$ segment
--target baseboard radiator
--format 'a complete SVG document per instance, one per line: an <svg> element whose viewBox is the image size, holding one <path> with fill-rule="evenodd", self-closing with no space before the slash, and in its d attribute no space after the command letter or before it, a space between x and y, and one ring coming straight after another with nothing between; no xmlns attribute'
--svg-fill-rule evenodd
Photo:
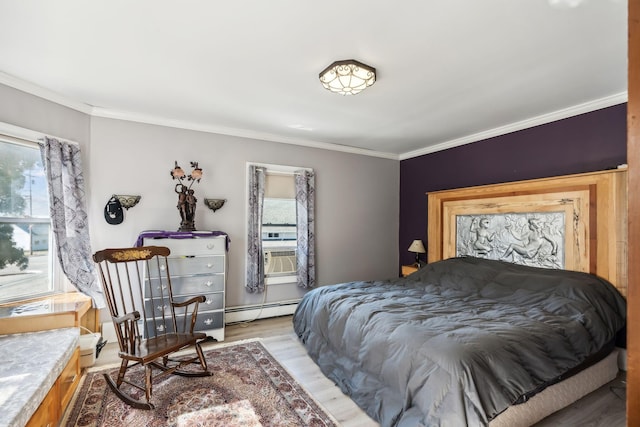
<svg viewBox="0 0 640 427"><path fill-rule="evenodd" d="M227 307L225 311L225 323L228 324L239 322L243 322L273 317L288 315L292 315L295 311L298 305L299 300L292 300L290 301L285 301L247 306ZM112 322L107 321L102 323L102 337L110 343L117 342L117 340Z"/></svg>
<svg viewBox="0 0 640 427"><path fill-rule="evenodd" d="M225 311L225 323L229 324L232 323L279 316L290 315L294 313L298 305L299 300L292 300L288 301L285 301L270 303L247 306L227 307Z"/></svg>

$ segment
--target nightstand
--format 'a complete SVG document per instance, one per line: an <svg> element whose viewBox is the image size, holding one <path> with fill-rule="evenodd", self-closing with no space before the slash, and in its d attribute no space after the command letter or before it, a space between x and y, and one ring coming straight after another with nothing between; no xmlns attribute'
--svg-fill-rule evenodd
<svg viewBox="0 0 640 427"><path fill-rule="evenodd" d="M405 277L412 273L416 272L418 269L418 267L414 264L410 265L402 265L402 277Z"/></svg>

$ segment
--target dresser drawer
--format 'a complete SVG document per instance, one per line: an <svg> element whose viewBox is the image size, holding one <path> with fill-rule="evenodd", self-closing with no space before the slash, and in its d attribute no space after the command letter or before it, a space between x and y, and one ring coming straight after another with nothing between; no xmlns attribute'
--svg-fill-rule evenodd
<svg viewBox="0 0 640 427"><path fill-rule="evenodd" d="M36 411L27 423L25 427L54 427L59 425L58 422L64 413L75 391L80 379L79 348L76 348L71 358L45 397Z"/></svg>
<svg viewBox="0 0 640 427"><path fill-rule="evenodd" d="M216 329L224 327L224 311L215 311L213 312L207 312L199 313L197 318L195 330L198 331L204 331L212 329Z"/></svg>
<svg viewBox="0 0 640 427"><path fill-rule="evenodd" d="M226 237L222 236L221 237L201 238L167 239L169 238L157 239L144 239L142 244L152 246L164 246L169 248L171 252L171 256L178 255L224 255L226 252Z"/></svg>
<svg viewBox="0 0 640 427"><path fill-rule="evenodd" d="M222 328L224 327L224 311L220 310L218 311L206 312L198 313L198 314L194 331L203 331ZM156 322L155 327L161 332L165 332L165 328L162 324L162 320L160 317ZM176 316L176 322L179 329L182 327L184 316ZM170 333L174 332L172 324L167 324L166 328L166 332ZM149 319L147 323L147 328L152 329L154 328L153 320ZM146 332L144 336L147 336Z"/></svg>
<svg viewBox="0 0 640 427"><path fill-rule="evenodd" d="M203 275L176 277L171 278L174 296L181 295L199 295L211 292L219 292L224 291L225 285L225 277L223 273L217 273L210 275ZM167 283L161 284L159 279L149 279L146 283L145 295L148 297L154 296L155 297L161 296L163 291L166 294Z"/></svg>
<svg viewBox="0 0 640 427"><path fill-rule="evenodd" d="M220 309L224 309L224 293L219 292L217 293L204 294L206 299L204 303L200 303L198 310L199 314L204 311ZM152 311L154 317L160 317L164 310L165 316L170 317L170 305L162 303L162 299L149 299L145 301L145 308L148 317ZM177 302L182 302L194 297L192 296L174 296L174 300ZM183 309L181 308L176 308L176 314L180 314Z"/></svg>
<svg viewBox="0 0 640 427"><path fill-rule="evenodd" d="M54 387L47 394L38 408L31 417L29 421L27 422L26 427L53 427L57 425L57 421L59 417L58 405L59 403L57 389L54 383Z"/></svg>
<svg viewBox="0 0 640 427"><path fill-rule="evenodd" d="M163 333L174 333L174 327L170 314L171 308L161 299L168 296L168 282L165 269L169 269L173 297L176 302L181 302L201 295L205 297L205 302L199 304L195 327L195 331L209 331L210 336L219 341L224 341L225 297L228 264L227 235L213 236L189 237L191 233L171 232L161 232L168 237L156 238L144 238L142 242L146 246L165 246L171 251L166 265L152 264L144 273L143 291L145 318L139 320L139 329L144 330L145 337L152 328ZM175 309L177 332L184 332L185 309ZM166 322L162 320L164 314Z"/></svg>
<svg viewBox="0 0 640 427"><path fill-rule="evenodd" d="M169 258L169 269L172 279L177 276L183 276L201 274L223 273L225 266L225 256L214 256L210 257L195 256L191 257ZM152 278L156 278L160 276L158 270L158 265L155 264L150 266L149 277ZM159 268L164 271L165 267L162 263Z"/></svg>
<svg viewBox="0 0 640 427"><path fill-rule="evenodd" d="M74 393L81 377L80 372L80 364L79 360L80 350L78 346L74 352L72 357L58 378L59 385L60 409L60 415L64 412Z"/></svg>

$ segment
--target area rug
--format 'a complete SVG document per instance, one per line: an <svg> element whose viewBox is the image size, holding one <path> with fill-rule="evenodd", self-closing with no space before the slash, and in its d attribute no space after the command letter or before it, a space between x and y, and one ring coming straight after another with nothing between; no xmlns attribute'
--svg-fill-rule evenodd
<svg viewBox="0 0 640 427"><path fill-rule="evenodd" d="M156 408L152 410L133 409L121 401L108 387L103 377L104 372L117 373L117 368L94 370L84 376L64 425L69 426L97 427L142 426L174 426L178 427L195 426L253 427L284 426L337 426L337 424L291 376L264 347L258 340L214 348L205 352L209 368L215 375L208 377L187 378L176 376L169 376L154 383L152 402ZM136 375L143 376L143 368L137 367Z"/></svg>

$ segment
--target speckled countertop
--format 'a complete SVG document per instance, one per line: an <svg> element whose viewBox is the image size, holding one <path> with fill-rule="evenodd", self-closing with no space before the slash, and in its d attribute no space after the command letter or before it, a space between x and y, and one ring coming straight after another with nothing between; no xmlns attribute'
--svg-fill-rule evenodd
<svg viewBox="0 0 640 427"><path fill-rule="evenodd" d="M36 410L70 359L79 343L79 328L65 328L52 330L18 334L0 335L0 427L11 426L24 426Z"/></svg>

